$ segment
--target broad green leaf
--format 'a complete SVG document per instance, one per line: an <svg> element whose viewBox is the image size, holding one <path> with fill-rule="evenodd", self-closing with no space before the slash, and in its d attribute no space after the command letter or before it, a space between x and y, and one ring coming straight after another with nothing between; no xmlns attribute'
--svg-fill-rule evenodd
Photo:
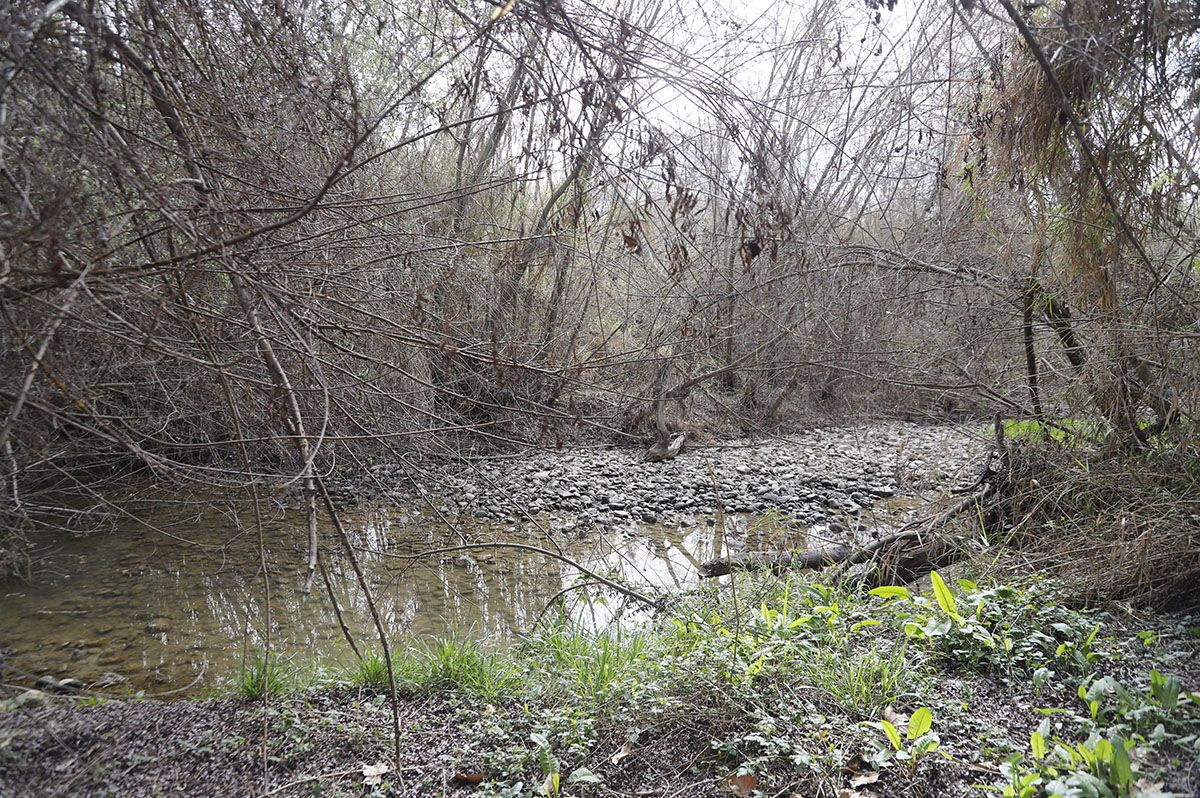
<svg viewBox="0 0 1200 798"><path fill-rule="evenodd" d="M1151 673L1151 692L1156 702L1165 709L1171 710L1177 706L1179 696L1181 692L1181 685L1179 679L1174 676L1164 676L1155 669Z"/></svg>
<svg viewBox="0 0 1200 798"><path fill-rule="evenodd" d="M1122 738L1118 737L1113 740L1112 747L1110 773L1115 782L1122 788L1128 787L1133 781L1133 774L1127 748L1125 742Z"/></svg>
<svg viewBox="0 0 1200 798"><path fill-rule="evenodd" d="M882 586L871 589L869 593L874 596L886 599L899 598L907 599L911 597L911 593L907 588L900 586Z"/></svg>
<svg viewBox="0 0 1200 798"><path fill-rule="evenodd" d="M895 750L900 751L902 748L902 740L899 732L893 724L886 720L880 722L884 731Z"/></svg>
<svg viewBox="0 0 1200 798"><path fill-rule="evenodd" d="M930 710L926 707L921 707L914 712L910 718L907 733L908 740L912 741L918 739L929 731L932 727L933 718Z"/></svg>
<svg viewBox="0 0 1200 798"><path fill-rule="evenodd" d="M881 624L881 621L872 619L867 619L853 624L850 628L851 632L857 631L864 628L876 626Z"/></svg>
<svg viewBox="0 0 1200 798"><path fill-rule="evenodd" d="M1046 749L1045 738L1040 732L1034 731L1031 736L1031 749L1033 758L1038 761L1045 759Z"/></svg>
<svg viewBox="0 0 1200 798"><path fill-rule="evenodd" d="M945 614L955 619L959 618L956 603L953 594L937 571L931 571L930 577L936 600L939 606Z"/></svg>
<svg viewBox="0 0 1200 798"><path fill-rule="evenodd" d="M539 765L543 773L548 777L547 782L549 784L549 777L554 776L555 794L557 795L558 774L561 769L561 762L553 753L547 738L543 733L531 733L530 740L538 747L537 756Z"/></svg>

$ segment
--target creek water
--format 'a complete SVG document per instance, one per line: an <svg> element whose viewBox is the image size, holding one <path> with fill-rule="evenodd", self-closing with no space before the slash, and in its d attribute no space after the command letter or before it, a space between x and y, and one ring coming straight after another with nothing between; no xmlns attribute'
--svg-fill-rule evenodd
<svg viewBox="0 0 1200 798"><path fill-rule="evenodd" d="M268 626L257 530L249 507L173 502L150 507L133 504L122 507L126 519L109 532L81 535L59 533L39 540L32 579L0 582L0 643L10 667L22 672L158 692L193 692L236 671L262 647ZM391 637L415 642L446 634L471 634L502 642L530 629L553 596L580 581L580 573L570 565L534 552L499 548L444 553L410 560L397 557L469 541L508 540L549 549L555 547L541 533L459 518L455 530L391 508L377 507L346 512L344 522ZM282 657L333 664L350 662L353 656L333 611L330 594L338 601L344 621L359 645L369 647L375 636L364 594L330 530L324 529L328 583L318 574L310 594L304 594L306 529L301 513L277 508L264 517L262 525L271 592L269 628L272 648ZM617 573L634 583L662 587L693 579L697 563L714 555L714 528L701 523L689 529L650 527L559 541L564 553L596 569ZM604 624L617 604L575 604L575 613L600 614L591 621Z"/></svg>
<svg viewBox="0 0 1200 798"><path fill-rule="evenodd" d="M322 529L328 583L318 574L308 595L304 593L307 532L303 514L279 505L260 510L270 588L269 626L257 531L252 508L242 503L172 498L168 500L131 500L119 506L120 519L110 531L84 534L61 530L37 540L32 579L0 581L0 644L9 670L5 680L31 682L39 676L78 679L100 691L142 690L153 695L192 695L234 674L261 651L268 629L273 652L299 663L333 666L354 662L333 608L331 594L359 648L370 648L376 638L365 597L332 529ZM775 520L732 515L718 527L711 517L669 526L645 524L585 533L556 534L554 519L538 519L556 543L531 523L521 528L461 516L451 525L407 508L375 506L345 511L343 520L392 641L413 645L447 634L471 634L499 645L531 630L552 598L584 579L575 567L533 551L501 548L448 552L413 558L406 556L469 542L501 540L561 551L590 568L650 589L678 586L694 581L699 563L734 549L804 546L806 533ZM620 614L626 603L610 594L604 601L584 601L571 591L567 607L580 623L604 626Z"/></svg>

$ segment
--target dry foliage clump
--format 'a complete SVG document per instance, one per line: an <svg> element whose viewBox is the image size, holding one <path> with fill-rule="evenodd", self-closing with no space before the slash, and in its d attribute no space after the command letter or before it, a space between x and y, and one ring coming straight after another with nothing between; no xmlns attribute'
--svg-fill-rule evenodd
<svg viewBox="0 0 1200 798"><path fill-rule="evenodd" d="M1020 551L1020 558L1002 567L1052 573L1074 589L1085 600L1119 600L1142 606L1176 609L1200 607L1200 462L1195 439L1184 439L1166 447L1120 457L1063 446L1023 445L1012 447L1009 454L1010 469L1003 475L1002 502L992 522L1003 525L1008 540Z"/></svg>

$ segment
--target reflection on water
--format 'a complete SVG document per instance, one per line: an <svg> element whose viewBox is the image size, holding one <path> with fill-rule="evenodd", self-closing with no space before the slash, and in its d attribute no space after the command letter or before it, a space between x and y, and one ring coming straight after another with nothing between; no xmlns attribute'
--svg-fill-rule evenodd
<svg viewBox="0 0 1200 798"><path fill-rule="evenodd" d="M263 645L267 614L254 513L247 506L174 502L126 508L126 522L112 533L46 538L32 582L0 581L0 648L7 648L7 665L30 674L77 678L96 687L115 684L152 693L199 688L234 672ZM393 507L350 512L343 518L391 638L415 641L453 632L468 632L501 642L532 629L549 601L584 578L570 565L533 552L494 548L447 552L414 559L398 557L469 542L505 541L554 548L544 534L468 519L454 528ZM276 507L263 517L264 546L270 579L270 637L273 650L304 662L349 663L353 659L330 603L331 592L360 648L375 639L365 598L332 530L323 530L328 588L318 575L310 595L303 595L306 525L298 513ZM826 526L795 530L783 519L738 517L717 525L711 518L679 528L647 525L585 536L556 534L564 553L600 573L615 573L632 585L658 589L692 582L700 562L736 550L820 546L838 533ZM568 590L572 611L581 622L603 626L623 610L623 601L587 602Z"/></svg>
<svg viewBox="0 0 1200 798"><path fill-rule="evenodd" d="M130 509L129 522L112 533L45 540L32 583L14 580L0 583L0 647L8 648L7 665L29 673L78 678L87 683L117 682L152 692L202 685L229 674L264 644L266 605L253 514L246 508L168 506ZM383 508L348 514L345 521L386 626L393 638L425 639L459 630L502 641L530 629L551 599L583 578L573 567L533 552L477 548L408 560L374 553L406 555L469 542L505 540L552 548L545 536L472 521L452 530L409 513ZM329 603L331 591L360 647L375 638L365 598L332 530L323 530L329 588L318 574L311 595L302 594L306 539L303 517L278 508L263 524L270 583L270 633L272 647L283 656L345 664L353 658ZM699 562L714 556L713 527L702 522L687 529L652 527L561 541L564 553L600 572L616 572L634 584L667 587L692 581ZM622 603L576 603L586 620L603 625Z"/></svg>

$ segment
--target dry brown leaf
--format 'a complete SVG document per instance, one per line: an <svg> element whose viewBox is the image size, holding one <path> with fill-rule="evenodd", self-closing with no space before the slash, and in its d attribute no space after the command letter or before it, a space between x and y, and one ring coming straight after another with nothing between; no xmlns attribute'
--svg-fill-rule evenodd
<svg viewBox="0 0 1200 798"><path fill-rule="evenodd" d="M902 734L906 733L910 719L910 715L896 711L890 704L883 712L883 719L891 723Z"/></svg>
<svg viewBox="0 0 1200 798"><path fill-rule="evenodd" d="M861 787L878 782L880 775L879 771L864 771L851 778L850 782L850 786L854 788Z"/></svg>
<svg viewBox="0 0 1200 798"><path fill-rule="evenodd" d="M468 773L458 772L450 780L456 784L467 784L472 785L481 783L487 776L481 772L474 772Z"/></svg>
<svg viewBox="0 0 1200 798"><path fill-rule="evenodd" d="M381 763L370 765L365 764L362 766L363 784L369 786L377 786L381 784L383 775L387 773L390 769L389 765Z"/></svg>
<svg viewBox="0 0 1200 798"><path fill-rule="evenodd" d="M516 0L508 0L505 5L495 10L490 17L490 21L494 22L500 19L509 13L515 5Z"/></svg>
<svg viewBox="0 0 1200 798"><path fill-rule="evenodd" d="M864 769L866 761L861 753L856 753L841 769L842 775L852 775L858 773Z"/></svg>
<svg viewBox="0 0 1200 798"><path fill-rule="evenodd" d="M721 789L726 792L739 798L744 798L751 795L757 787L758 782L756 777L752 774L738 774L734 773L724 778L721 783Z"/></svg>
<svg viewBox="0 0 1200 798"><path fill-rule="evenodd" d="M616 765L632 754L632 742L626 741L610 758L610 762L614 765Z"/></svg>
<svg viewBox="0 0 1200 798"><path fill-rule="evenodd" d="M841 788L838 793L838 798L877 798L877 794L867 790L861 791L848 788Z"/></svg>

